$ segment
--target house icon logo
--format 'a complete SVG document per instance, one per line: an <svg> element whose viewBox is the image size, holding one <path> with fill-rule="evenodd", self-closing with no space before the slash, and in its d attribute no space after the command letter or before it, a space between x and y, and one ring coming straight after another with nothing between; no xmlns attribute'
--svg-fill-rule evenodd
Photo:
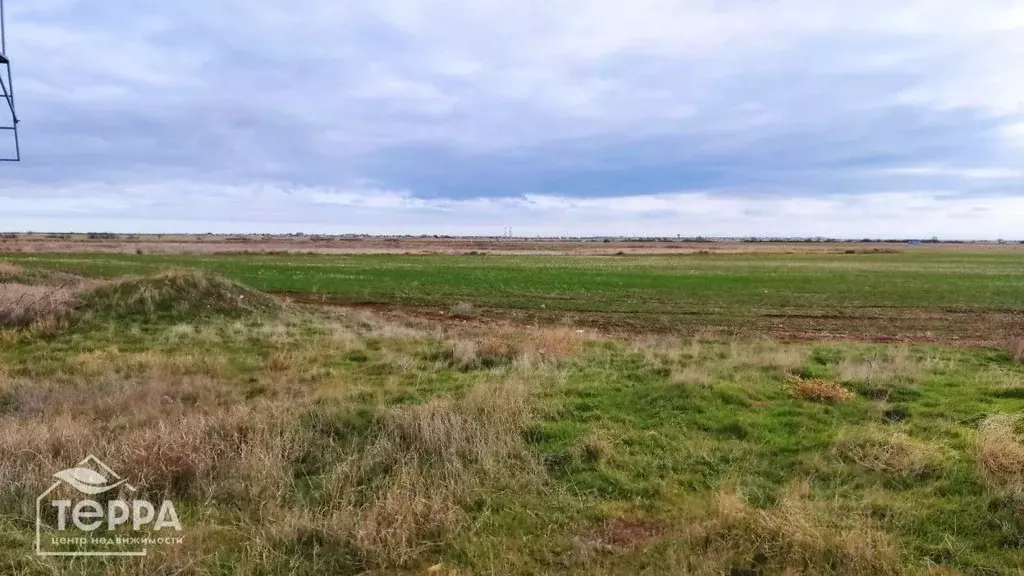
<svg viewBox="0 0 1024 576"><path fill-rule="evenodd" d="M60 480L50 488L56 488L63 481L80 492L87 495L95 495L104 493L123 485L132 492L136 491L134 487L128 484L109 467L93 455L88 455L85 459L78 463L76 467L64 470L53 475Z"/></svg>

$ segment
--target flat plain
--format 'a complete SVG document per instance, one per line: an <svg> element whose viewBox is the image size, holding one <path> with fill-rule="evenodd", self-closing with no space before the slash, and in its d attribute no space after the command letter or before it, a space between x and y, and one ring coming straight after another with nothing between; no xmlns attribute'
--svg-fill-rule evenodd
<svg viewBox="0 0 1024 576"><path fill-rule="evenodd" d="M565 574L1018 574L1024 571L1024 257L1014 246L878 249L870 244L807 251L555 254L459 253L394 254L38 252L0 253L0 564L10 574ZM45 559L32 556L34 498L53 478L89 452L122 471L149 497L174 499L182 510L185 544L154 549L145 559Z"/></svg>
<svg viewBox="0 0 1024 576"><path fill-rule="evenodd" d="M305 301L364 306L437 317L461 301L483 310L485 318L523 323L573 324L608 332L663 332L690 336L698 334L769 336L780 339L935 340L998 344L1016 335L1024 315L1024 252L991 250L975 252L930 250L899 252L768 253L595 256L483 254L371 255L281 254L157 255L75 253L55 254L11 254L7 259L27 266L99 277L148 274L169 269L200 269L220 274L261 291L289 295Z"/></svg>

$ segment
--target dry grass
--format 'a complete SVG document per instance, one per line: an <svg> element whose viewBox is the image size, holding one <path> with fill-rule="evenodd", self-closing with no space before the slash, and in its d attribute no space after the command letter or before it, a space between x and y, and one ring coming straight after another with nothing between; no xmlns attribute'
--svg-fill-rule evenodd
<svg viewBox="0 0 1024 576"><path fill-rule="evenodd" d="M142 376L128 376L110 372L97 375L59 375L43 379L0 376L0 395L4 396L7 407L5 414L12 424L51 418L74 418L107 420L113 415L119 415L116 424L121 425L136 419L140 420L181 417L184 410L209 410L234 402L241 397L235 389L204 376L183 376L157 372Z"/></svg>
<svg viewBox="0 0 1024 576"><path fill-rule="evenodd" d="M139 352L123 352L116 348L112 347L89 351L70 358L68 368L78 376L87 378L113 374L164 377L175 377L192 374L216 377L224 375L228 368L227 358L221 354L194 354L181 353L171 354L150 350Z"/></svg>
<svg viewBox="0 0 1024 576"><path fill-rule="evenodd" d="M794 384L793 393L795 397L807 400L830 403L844 403L851 402L855 396L851 391L836 383L823 380L799 380Z"/></svg>
<svg viewBox="0 0 1024 576"><path fill-rule="evenodd" d="M859 427L841 431L834 440L832 450L839 458L870 471L904 477L920 475L939 468L942 453L936 446L881 427Z"/></svg>
<svg viewBox="0 0 1024 576"><path fill-rule="evenodd" d="M274 349L268 355L266 361L266 369L272 373L282 373L291 370L295 363L295 353L288 350Z"/></svg>
<svg viewBox="0 0 1024 576"><path fill-rule="evenodd" d="M57 320L72 310L76 300L77 291L69 287L58 287L39 285L29 285L6 283L0 283L0 327L6 326L10 327L25 326L39 322Z"/></svg>
<svg viewBox="0 0 1024 576"><path fill-rule="evenodd" d="M987 485L1000 494L1024 507L1024 443L1017 429L1023 418L1019 415L999 414L988 417L980 426L975 452L981 474Z"/></svg>
<svg viewBox="0 0 1024 576"><path fill-rule="evenodd" d="M5 261L0 261L0 276L14 276L22 274L24 271L24 269L18 266Z"/></svg>
<svg viewBox="0 0 1024 576"><path fill-rule="evenodd" d="M919 379L923 373L930 372L944 368L949 364L950 360L938 355L933 355L922 357L916 357L907 347L897 347L886 351L878 357L868 358L846 358L839 363L839 379L843 382L858 382L883 385L897 381L909 383Z"/></svg>
<svg viewBox="0 0 1024 576"><path fill-rule="evenodd" d="M296 405L268 401L240 402L240 392L205 377L179 377L169 374L153 374L140 380L110 375L93 379L81 376L64 381L43 382L5 379L0 385L9 413L0 432L0 484L6 501L13 495L36 492L55 470L66 468L92 452L113 466L129 472L143 493L172 493L179 497L210 498L226 490L247 502L258 503L270 478L278 478L277 492L283 489L280 480L288 476L287 463L301 447L288 423L295 415Z"/></svg>
<svg viewBox="0 0 1024 576"><path fill-rule="evenodd" d="M1024 362L1024 337L1020 338L1016 338L1011 340L1008 345L1008 350L1013 360L1018 363Z"/></svg>
<svg viewBox="0 0 1024 576"><path fill-rule="evenodd" d="M874 361L845 358L839 363L839 380L845 382L872 382L877 381L883 376L888 378L890 374L887 370L882 369L880 363Z"/></svg>
<svg viewBox="0 0 1024 576"><path fill-rule="evenodd" d="M568 357L577 354L581 351L584 336L578 331L565 327L541 328L528 331L524 334L526 342L523 349L527 352L543 358L555 359Z"/></svg>
<svg viewBox="0 0 1024 576"><path fill-rule="evenodd" d="M676 369L672 369L671 381L681 384L695 384L706 385L711 384L714 380L714 376L711 371L709 366L703 364L692 364Z"/></svg>
<svg viewBox="0 0 1024 576"><path fill-rule="evenodd" d="M460 302L454 305L453 305L449 312L450 316L457 318L472 318L477 316L477 311L473 305L465 302Z"/></svg>
<svg viewBox="0 0 1024 576"><path fill-rule="evenodd" d="M699 354L700 341L694 339L693 344L696 348L691 347L684 350L683 341L676 336L657 335L643 335L632 338L629 342L631 349L643 355L648 362L653 364L678 362L681 358L696 358Z"/></svg>
<svg viewBox="0 0 1024 576"><path fill-rule="evenodd" d="M612 442L606 435L599 432L590 432L584 439L581 446L582 455L585 460L592 462L601 462L606 460L612 456L614 452L614 447Z"/></svg>
<svg viewBox="0 0 1024 576"><path fill-rule="evenodd" d="M348 309L341 313L340 323L343 331L352 334L354 326L358 328L356 332L368 337L391 339L421 339L436 336L437 327L431 324L415 326L403 321L398 321L393 318L386 318L374 311L358 309ZM410 320L406 318L402 320Z"/></svg>
<svg viewBox="0 0 1024 576"><path fill-rule="evenodd" d="M255 554L274 554L274 549L304 541L311 533L340 550L352 551L365 566L383 569L413 564L429 548L453 536L465 525L466 509L484 489L538 487L543 470L525 444L522 431L531 413L528 389L519 379L476 385L462 399L435 399L423 404L393 408L376 417L365 431L339 439L303 422L324 410L302 389L277 389L265 400L245 400L243 390L226 380L162 370L169 364L156 353L126 355L110 350L80 357L92 369L45 382L0 376L4 415L0 435L0 503L11 514L28 522L32 517L34 496L47 486L53 471L67 468L91 453L129 475L143 495L157 495L208 506L222 504L245 518L241 523ZM323 490L314 506L296 506L295 464L313 459L327 466L320 473ZM185 566L196 561L195 554L213 553L195 544L186 558L161 557L171 565ZM139 362L149 375L136 378L115 369ZM322 421L334 423L337 413L326 412Z"/></svg>
<svg viewBox="0 0 1024 576"><path fill-rule="evenodd" d="M707 519L693 525L685 535L686 548L680 551L674 560L680 572L698 575L753 573L790 574L844 574L854 576L892 575L901 573L899 548L889 536L874 527L868 516L837 509L834 504L811 500L807 483L794 483L773 507L766 510L749 507L739 491L721 491L715 497Z"/></svg>
<svg viewBox="0 0 1024 576"><path fill-rule="evenodd" d="M806 347L794 345L782 345L768 341L756 341L745 343L730 343L728 354L728 359L731 364L738 366L771 367L785 373L806 365L809 353Z"/></svg>
<svg viewBox="0 0 1024 576"><path fill-rule="evenodd" d="M519 352L515 342L503 335L496 334L479 340L475 339L459 339L451 342L452 355L456 365L467 369L479 367L491 367L511 362L518 356Z"/></svg>
<svg viewBox="0 0 1024 576"><path fill-rule="evenodd" d="M517 381L477 386L462 401L436 400L420 405L393 410L385 417L381 442L391 447L403 447L404 451L425 463L444 467L446 474L453 473L466 462L472 462L485 470L503 473L503 466L509 459L522 455L523 444L518 434L528 414L526 387Z"/></svg>
<svg viewBox="0 0 1024 576"><path fill-rule="evenodd" d="M732 342L725 346L718 342L703 340L697 337L684 341L676 337L655 335L631 339L630 344L631 349L642 355L647 363L654 368L667 368L671 370L673 381L678 383L708 385L717 379L728 380L735 379L737 373L772 368L784 376L806 365L809 354L808 347L800 345L785 344L764 340L744 342Z"/></svg>
<svg viewBox="0 0 1024 576"><path fill-rule="evenodd" d="M353 549L368 563L379 568L408 565L430 546L453 537L467 519L464 509L483 487L535 485L542 471L524 443L522 431L530 411L525 387L515 381L476 387L463 400L436 400L420 405L393 409L383 417L371 443L336 466L326 479L327 506L320 515L305 521L335 538L339 546Z"/></svg>
<svg viewBox="0 0 1024 576"><path fill-rule="evenodd" d="M529 369L538 364L549 363L578 354L582 350L584 338L581 334L567 328L545 328L525 329L500 328L476 335L465 335L447 342L447 357L452 365L465 370L514 365L523 369Z"/></svg>

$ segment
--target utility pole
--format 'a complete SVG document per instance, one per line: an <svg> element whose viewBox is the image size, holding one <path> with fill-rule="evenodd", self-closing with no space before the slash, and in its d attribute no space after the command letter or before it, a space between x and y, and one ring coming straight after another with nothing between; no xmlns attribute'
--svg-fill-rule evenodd
<svg viewBox="0 0 1024 576"><path fill-rule="evenodd" d="M13 137L14 151L13 156L7 155L0 157L0 161L6 161L15 162L20 161L20 144L18 130L19 119L15 108L13 82L11 72L11 64L6 52L6 35L3 0L0 0L0 91L10 113L10 124L0 124L0 130L11 132Z"/></svg>

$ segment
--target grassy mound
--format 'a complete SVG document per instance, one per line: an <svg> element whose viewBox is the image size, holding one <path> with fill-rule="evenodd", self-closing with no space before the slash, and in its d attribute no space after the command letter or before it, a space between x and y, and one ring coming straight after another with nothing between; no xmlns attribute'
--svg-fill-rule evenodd
<svg viewBox="0 0 1024 576"><path fill-rule="evenodd" d="M126 279L102 286L83 295L73 315L78 321L105 320L187 321L207 316L225 316L234 317L277 313L281 308L281 304L269 295L256 291L217 275L198 271L177 271L146 278Z"/></svg>

